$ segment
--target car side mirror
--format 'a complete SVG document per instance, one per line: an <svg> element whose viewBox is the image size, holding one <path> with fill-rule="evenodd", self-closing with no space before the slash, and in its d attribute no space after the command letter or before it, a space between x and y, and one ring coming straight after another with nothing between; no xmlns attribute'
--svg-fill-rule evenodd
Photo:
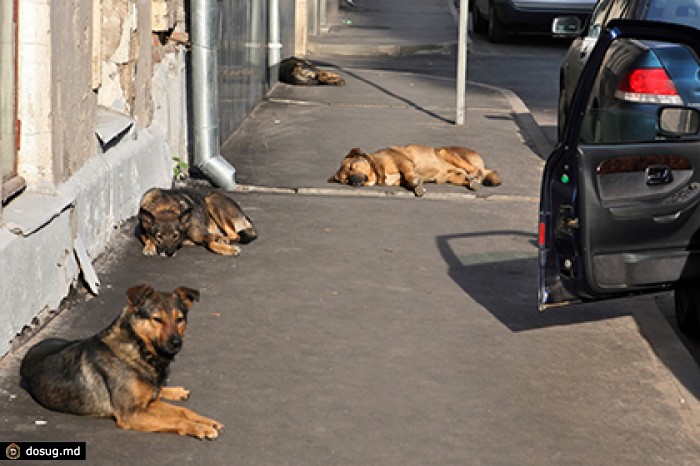
<svg viewBox="0 0 700 466"><path fill-rule="evenodd" d="M561 17L556 17L552 22L551 32L554 37L561 38L571 38L576 37L582 33L582 25L580 19L575 16L563 16Z"/></svg>
<svg viewBox="0 0 700 466"><path fill-rule="evenodd" d="M690 136L697 135L700 131L700 110L693 108L669 107L662 107L659 112L658 125L660 134L664 136L677 137Z"/></svg>

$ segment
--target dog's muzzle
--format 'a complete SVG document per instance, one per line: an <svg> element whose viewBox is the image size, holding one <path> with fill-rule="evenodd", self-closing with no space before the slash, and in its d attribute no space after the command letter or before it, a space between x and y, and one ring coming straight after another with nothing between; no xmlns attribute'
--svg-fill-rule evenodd
<svg viewBox="0 0 700 466"><path fill-rule="evenodd" d="M347 178L348 180L348 184L352 186L362 186L367 182L368 178L366 175L351 175Z"/></svg>
<svg viewBox="0 0 700 466"><path fill-rule="evenodd" d="M160 253L161 256L167 257L171 257L175 255L178 249L177 245L172 247L168 247L163 249Z"/></svg>
<svg viewBox="0 0 700 466"><path fill-rule="evenodd" d="M177 335L172 335L174 336L169 337L165 345L157 350L163 356L171 359L181 350L183 342L181 337Z"/></svg>

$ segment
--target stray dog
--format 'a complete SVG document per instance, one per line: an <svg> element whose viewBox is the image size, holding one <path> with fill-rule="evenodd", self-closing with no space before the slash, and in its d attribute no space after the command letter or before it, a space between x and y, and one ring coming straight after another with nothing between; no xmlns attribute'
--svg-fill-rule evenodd
<svg viewBox="0 0 700 466"><path fill-rule="evenodd" d="M485 168L482 157L474 150L464 147L432 147L414 144L405 146L394 146L371 153L365 153L355 147L345 156L338 171L327 181L356 186L370 186L374 185L393 186L402 186L414 192L417 197L425 194L424 182L456 184L474 190L478 182L486 186L497 186L501 184L500 177L496 171Z"/></svg>
<svg viewBox="0 0 700 466"><path fill-rule="evenodd" d="M279 67L279 81L284 83L298 85L311 85L324 84L342 86L346 84L344 79L338 74L333 72L321 70L307 60L295 57L290 57L281 61Z"/></svg>
<svg viewBox="0 0 700 466"><path fill-rule="evenodd" d="M201 438L214 439L224 427L221 423L198 414L186 408L167 403L162 400L186 400L190 391L182 387L164 387L169 374L169 365L181 348L187 324L187 314L194 301L199 300L199 291L180 286L171 293L156 292L151 286L143 284L127 290L128 304L122 312L107 328L86 339L72 341L55 338L46 339L30 348L21 363L20 373L29 392L38 403L49 409L76 414L114 418L119 428L152 432L170 432Z"/></svg>
<svg viewBox="0 0 700 466"><path fill-rule="evenodd" d="M191 189L176 189L168 190L152 188L143 195L138 216L139 222L139 235L144 245L142 253L146 256L164 255L171 257L183 244L203 244L210 250L219 254L237 256L241 250L235 243L249 243L257 237L257 233L251 221L236 202L221 191L213 191L207 194L203 194Z"/></svg>

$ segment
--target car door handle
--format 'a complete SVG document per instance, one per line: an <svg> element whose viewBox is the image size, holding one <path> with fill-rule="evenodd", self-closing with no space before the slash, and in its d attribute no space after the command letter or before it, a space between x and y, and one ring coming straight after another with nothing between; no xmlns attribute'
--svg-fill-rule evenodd
<svg viewBox="0 0 700 466"><path fill-rule="evenodd" d="M666 165L650 165L645 169L646 181L646 185L654 185L667 184L673 182L673 175L672 171L670 167Z"/></svg>

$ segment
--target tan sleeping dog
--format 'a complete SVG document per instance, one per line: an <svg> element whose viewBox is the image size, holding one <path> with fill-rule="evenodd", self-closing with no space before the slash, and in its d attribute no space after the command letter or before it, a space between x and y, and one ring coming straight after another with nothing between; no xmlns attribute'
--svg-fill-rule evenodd
<svg viewBox="0 0 700 466"><path fill-rule="evenodd" d="M371 153L365 153L357 148L352 149L344 158L338 171L327 181L356 186L384 185L389 186L403 186L412 191L419 197L427 192L422 184L430 182L441 184L448 183L467 187L472 190L476 189L476 184L480 183L486 186L497 186L501 184L500 177L496 171L485 168L482 157L474 150L464 147L433 147L413 144L405 146L394 146Z"/></svg>

